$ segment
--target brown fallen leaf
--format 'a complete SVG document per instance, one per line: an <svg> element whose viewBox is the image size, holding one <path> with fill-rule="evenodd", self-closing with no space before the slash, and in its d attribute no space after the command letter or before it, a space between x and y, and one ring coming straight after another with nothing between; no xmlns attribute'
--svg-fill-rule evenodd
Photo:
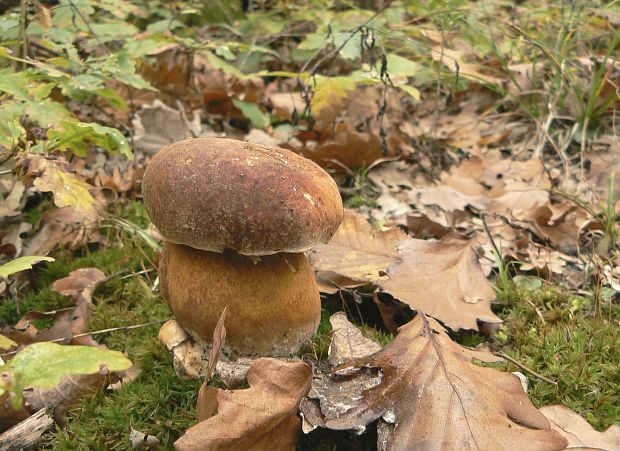
<svg viewBox="0 0 620 451"><path fill-rule="evenodd" d="M475 240L467 240L446 239L435 242L411 239L400 242L398 249L402 261L394 263L388 270L389 280L378 280L378 285L386 292L415 310L423 312L441 321L453 330L466 329L478 329L477 321L500 324L501 320L491 311L490 304L495 298L495 292L483 273L474 250Z"/></svg>
<svg viewBox="0 0 620 451"><path fill-rule="evenodd" d="M346 313L342 312L337 312L330 317L330 323L332 327L332 338L328 352L330 365L336 366L353 359L367 356L373 354L381 349L381 345L374 340L364 336L358 328L347 319Z"/></svg>
<svg viewBox="0 0 620 451"><path fill-rule="evenodd" d="M524 393L517 376L472 364L472 359L495 363L499 359L490 353L469 350L451 341L446 331L438 322L420 313L415 320L403 326L393 342L374 355L354 361L335 372L347 374L358 368L378 368L383 377L380 383L364 391L354 407L325 421L326 427L337 430L360 429L379 418L394 424L393 436L389 439L388 448L396 450L425 449L554 450L564 449L567 442L561 435L551 429L548 421L533 405Z"/></svg>
<svg viewBox="0 0 620 451"><path fill-rule="evenodd" d="M52 286L53 291L63 295L72 297L74 306L50 312L29 311L12 327L5 327L3 331L21 346L36 342L66 339L66 344L97 345L96 341L90 336L84 336L73 339L73 336L85 332L87 328L93 293L97 286L107 278L99 268L81 268L71 272L67 277L55 281ZM44 318L53 318L54 322L49 328L37 330L32 321Z"/></svg>
<svg viewBox="0 0 620 451"><path fill-rule="evenodd" d="M552 428L560 433L568 442L567 449L575 450L579 450L615 451L620 449L620 425L617 424L609 427L605 432L598 432L580 415L564 406L560 405L555 405L551 406L544 406L540 410L549 420Z"/></svg>
<svg viewBox="0 0 620 451"><path fill-rule="evenodd" d="M574 204L565 203L556 205L552 205L550 203L537 208L530 212L529 228L541 238L547 240L553 244L555 248L567 254L573 255L577 255L579 237L582 226L591 218L584 209Z"/></svg>
<svg viewBox="0 0 620 451"><path fill-rule="evenodd" d="M396 248L397 243L407 237L398 227L383 232L375 228L362 216L351 210L346 210L343 220L336 233L328 243L315 246L309 253L309 259L317 273L317 278L329 282L338 287L355 287L384 278L388 267L400 260Z"/></svg>
<svg viewBox="0 0 620 451"><path fill-rule="evenodd" d="M85 302L92 302L92 295L94 291L100 283L106 280L106 276L104 272L97 268L80 268L69 273L67 277L57 280L52 285L52 290L62 295L71 296L76 303L82 300Z"/></svg>
<svg viewBox="0 0 620 451"><path fill-rule="evenodd" d="M143 105L141 110L137 112L132 124L135 129L135 138L134 136L135 149L143 152L149 155L153 155L164 147L174 142L187 138L200 136L202 132L199 114L194 114L191 119L187 117L184 112L170 107L164 104L161 100L157 99L152 105Z"/></svg>
<svg viewBox="0 0 620 451"><path fill-rule="evenodd" d="M302 362L287 363L273 358L260 358L255 361L248 372L247 377L250 389L230 391L217 389L217 414L199 423L188 430L175 444L175 449L182 450L294 450L298 434L301 429L301 420L297 415L297 410L302 397L309 391L312 378L312 372L309 366Z"/></svg>
<svg viewBox="0 0 620 451"><path fill-rule="evenodd" d="M95 227L95 222L84 222L83 216L77 212L71 207L56 209L51 209L44 212L37 231L28 241L23 250L22 255L47 255L58 246L62 246L74 250L78 248L87 242L95 242L103 240Z"/></svg>

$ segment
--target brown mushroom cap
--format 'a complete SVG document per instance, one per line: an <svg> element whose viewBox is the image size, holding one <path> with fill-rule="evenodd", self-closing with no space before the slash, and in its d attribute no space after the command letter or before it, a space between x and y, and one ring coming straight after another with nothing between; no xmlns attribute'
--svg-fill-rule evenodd
<svg viewBox="0 0 620 451"><path fill-rule="evenodd" d="M282 252L303 252L320 242L327 242L335 232L343 217L343 207L337 185L325 171L313 162L285 149L269 147L236 140L219 138L197 138L180 141L163 149L151 160L144 175L142 189L146 208L153 222L163 236L170 242L219 253L228 248L245 255L266 255Z"/></svg>
<svg viewBox="0 0 620 451"><path fill-rule="evenodd" d="M245 256L229 251L222 254L198 250L190 247L166 242L158 268L162 292L179 323L199 344L212 341L213 332L223 309L227 307L225 348L243 355L261 355L284 356L297 353L305 342L310 340L318 327L321 311L320 297L313 270L303 254L289 254L283 253L255 258Z"/></svg>

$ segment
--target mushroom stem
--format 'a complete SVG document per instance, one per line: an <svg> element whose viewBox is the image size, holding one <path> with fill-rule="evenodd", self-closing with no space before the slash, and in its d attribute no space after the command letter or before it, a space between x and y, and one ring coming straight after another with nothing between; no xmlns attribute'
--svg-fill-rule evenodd
<svg viewBox="0 0 620 451"><path fill-rule="evenodd" d="M166 242L160 262L159 270L162 292L178 321L198 343L210 342L219 316L224 307L229 308L225 326L227 331L225 351L247 356L254 355L287 356L298 353L316 332L320 319L320 296L312 268L303 253L282 253L255 258L244 256L230 250L220 254Z"/></svg>

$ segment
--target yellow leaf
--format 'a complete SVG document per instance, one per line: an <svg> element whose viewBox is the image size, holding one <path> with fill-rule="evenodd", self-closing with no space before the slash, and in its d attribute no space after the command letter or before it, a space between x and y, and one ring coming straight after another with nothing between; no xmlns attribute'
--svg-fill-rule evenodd
<svg viewBox="0 0 620 451"><path fill-rule="evenodd" d="M17 343L12 340L4 335L0 335L0 349L3 350L7 350L12 348L13 347L17 346Z"/></svg>
<svg viewBox="0 0 620 451"><path fill-rule="evenodd" d="M97 212L95 206L95 201L90 191L90 186L72 174L63 170L60 166L42 156L36 155L27 155L24 159L27 163L29 174L35 175L34 186L44 192L51 192L54 198L54 202L59 208L68 207L72 207L76 213L83 217L85 222L91 222L97 220Z"/></svg>
<svg viewBox="0 0 620 451"><path fill-rule="evenodd" d="M317 77L317 83L315 87L314 97L312 99L312 113L317 116L321 114L322 111L329 108L337 100L346 96L355 89L356 85L355 81L349 77Z"/></svg>

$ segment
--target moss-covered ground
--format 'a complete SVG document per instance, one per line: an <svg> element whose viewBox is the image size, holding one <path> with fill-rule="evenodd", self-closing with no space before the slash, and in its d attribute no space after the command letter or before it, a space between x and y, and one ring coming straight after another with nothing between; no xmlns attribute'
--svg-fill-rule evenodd
<svg viewBox="0 0 620 451"><path fill-rule="evenodd" d="M536 405L563 404L581 414L599 431L620 420L620 305L612 299L604 301L570 294L558 287L544 284L541 288L530 291L513 287L499 296L498 313L505 321L500 332L491 341L491 346L504 352L531 369L557 382L557 387L527 374L530 383L529 394ZM200 382L182 380L175 375L168 352L158 340L158 325L152 325L128 331L118 331L96 336L98 340L113 349L125 351L141 371L137 378L118 389L101 391L88 396L70 410L68 427L55 433L48 448L64 450L128 449L130 427L156 436L167 449L194 421L196 397ZM135 237L125 234L115 247L83 249L77 254L66 252L56 255L57 261L32 272L32 289L18 299L9 299L0 304L0 323L14 323L22 313L31 310L47 311L69 306L70 300L51 291L51 283L77 268L96 267L113 276L98 287L93 297L93 311L90 330L141 324L171 318L171 313L157 291L152 291L155 275L152 266L153 252ZM345 297L331 296L324 299L323 319L315 340L313 353L319 358L325 358L329 344L329 315L344 308L366 334L386 344L393 337L380 328L377 314L370 298L363 295L361 304ZM330 445L319 433L302 440L302 449L341 449ZM140 204L130 204L122 213L139 226L146 227L146 218ZM486 339L478 334L462 333L456 336L464 345L476 345ZM337 433L337 442L357 449L364 449L359 440ZM511 362L500 366L503 370L524 372ZM369 436L364 442L373 442Z"/></svg>

